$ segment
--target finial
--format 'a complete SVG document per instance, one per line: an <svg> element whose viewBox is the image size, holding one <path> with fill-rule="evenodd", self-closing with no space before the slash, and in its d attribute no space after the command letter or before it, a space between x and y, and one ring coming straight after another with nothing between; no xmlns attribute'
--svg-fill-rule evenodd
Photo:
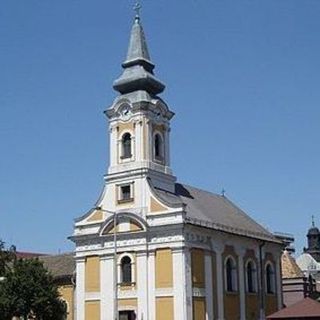
<svg viewBox="0 0 320 320"><path fill-rule="evenodd" d="M142 7L139 1L136 1L135 5L134 6L134 11L136 12L135 19L136 20L140 20L140 11Z"/></svg>
<svg viewBox="0 0 320 320"><path fill-rule="evenodd" d="M224 197L225 197L226 190L223 188L221 192L221 196Z"/></svg>
<svg viewBox="0 0 320 320"><path fill-rule="evenodd" d="M314 216L313 214L312 217L312 227L315 227Z"/></svg>

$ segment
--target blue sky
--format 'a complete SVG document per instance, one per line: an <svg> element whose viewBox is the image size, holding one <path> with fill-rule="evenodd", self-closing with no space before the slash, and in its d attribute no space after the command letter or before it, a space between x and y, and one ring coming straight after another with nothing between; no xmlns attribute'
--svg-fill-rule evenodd
<svg viewBox="0 0 320 320"><path fill-rule="evenodd" d="M297 251L301 252L313 213L316 218L316 224L320 227L320 209L319 200L320 178L319 124L320 116L320 59L320 2L316 0L262 0L258 1L168 0L144 0L142 18L157 76L166 83L167 89L162 96L176 113L172 123L171 153L173 170L180 181L219 193L224 187L228 197L270 230L287 232L295 234ZM73 219L82 214L93 205L100 192L108 163L108 140L107 123L102 111L114 101L115 93L112 89L112 82L121 72L120 64L124 60L133 16L132 6L134 1L124 0L2 0L0 15L0 151L0 238L17 245L18 249L45 252L71 251L74 246L65 238L72 233Z"/></svg>

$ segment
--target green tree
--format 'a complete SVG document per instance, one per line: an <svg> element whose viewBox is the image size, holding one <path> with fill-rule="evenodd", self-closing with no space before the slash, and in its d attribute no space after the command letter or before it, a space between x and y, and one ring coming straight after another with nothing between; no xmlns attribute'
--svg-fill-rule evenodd
<svg viewBox="0 0 320 320"><path fill-rule="evenodd" d="M32 315L34 319L41 320L63 320L66 316L66 305L60 298L57 287L52 276L44 267L42 262L37 259L15 260L10 269L5 272L5 279L0 282L0 320L11 320L14 315L26 319Z"/></svg>
<svg viewBox="0 0 320 320"><path fill-rule="evenodd" d="M9 269L13 262L16 258L16 248L13 246L6 248L5 243L0 238L0 277L3 277L6 271Z"/></svg>

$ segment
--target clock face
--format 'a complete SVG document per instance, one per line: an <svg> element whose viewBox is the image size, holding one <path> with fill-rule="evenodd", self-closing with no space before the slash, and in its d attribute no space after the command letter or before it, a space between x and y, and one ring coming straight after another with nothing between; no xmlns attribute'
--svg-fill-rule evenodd
<svg viewBox="0 0 320 320"><path fill-rule="evenodd" d="M121 110L120 112L122 117L127 119L128 118L130 117L131 113L131 109L129 105L125 105Z"/></svg>

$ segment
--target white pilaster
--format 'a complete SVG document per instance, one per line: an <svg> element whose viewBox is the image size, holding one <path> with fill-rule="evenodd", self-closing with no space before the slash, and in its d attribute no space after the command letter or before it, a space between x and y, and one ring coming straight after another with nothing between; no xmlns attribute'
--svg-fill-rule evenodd
<svg viewBox="0 0 320 320"><path fill-rule="evenodd" d="M148 265L147 256L146 252L142 252L137 254L137 284L138 306L138 315L137 320L142 320L140 319L146 320L148 316Z"/></svg>
<svg viewBox="0 0 320 320"><path fill-rule="evenodd" d="M239 281L239 285L240 305L240 320L246 320L246 307L245 300L246 302L245 296L246 292L245 291L245 280L244 273L245 275L244 264L244 260L243 258L245 254L245 250L241 248L237 250L238 256L238 267Z"/></svg>
<svg viewBox="0 0 320 320"><path fill-rule="evenodd" d="M224 279L223 272L224 274L222 256L223 248L222 246L214 244L213 246L216 254L216 260L217 280L217 292L218 316L218 320L224 320L224 290L223 277Z"/></svg>
<svg viewBox="0 0 320 320"><path fill-rule="evenodd" d="M155 306L156 308L155 301L155 252L153 251L149 251L148 255L148 279L149 277L148 286L148 310L149 312L147 320L155 320L155 312L156 314Z"/></svg>
<svg viewBox="0 0 320 320"><path fill-rule="evenodd" d="M213 319L213 290L212 265L212 259L211 252L206 252L205 257L205 282L206 302L206 320L210 320Z"/></svg>
<svg viewBox="0 0 320 320"><path fill-rule="evenodd" d="M101 258L100 263L100 282L101 302L100 306L101 314L101 320L114 320L114 289L113 291L114 285L114 275L113 271L114 265L113 260L113 256L107 256Z"/></svg>
<svg viewBox="0 0 320 320"><path fill-rule="evenodd" d="M112 126L114 125L110 126L110 147L110 167L116 166L117 164L118 142L117 139L117 130L116 126Z"/></svg>
<svg viewBox="0 0 320 320"><path fill-rule="evenodd" d="M84 320L85 318L85 260L84 258L82 259L77 259L76 262L76 278L77 288L76 295L77 307L76 314L77 320Z"/></svg>
<svg viewBox="0 0 320 320"><path fill-rule="evenodd" d="M184 252L185 258L185 289L186 299L185 297L186 305L186 311L185 320L192 320L193 316L193 293L192 282L191 261L191 255L190 250L189 248L185 248Z"/></svg>
<svg viewBox="0 0 320 320"><path fill-rule="evenodd" d="M276 279L276 290L277 296L278 310L282 309L283 303L282 290L282 286L281 267L281 258L278 254L275 258L275 263Z"/></svg>
<svg viewBox="0 0 320 320"><path fill-rule="evenodd" d="M186 320L186 303L185 286L186 282L185 273L185 260L184 251L181 247L180 249L173 250L173 283L174 305L174 320Z"/></svg>

